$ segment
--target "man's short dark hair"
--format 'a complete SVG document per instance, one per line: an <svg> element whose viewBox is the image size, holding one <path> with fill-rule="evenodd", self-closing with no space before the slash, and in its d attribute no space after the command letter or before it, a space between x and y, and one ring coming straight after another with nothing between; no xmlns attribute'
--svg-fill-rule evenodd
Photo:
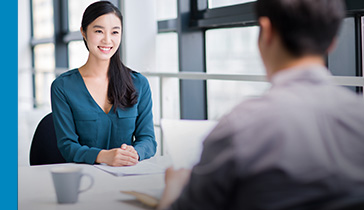
<svg viewBox="0 0 364 210"><path fill-rule="evenodd" d="M332 42L333 38L336 36L341 23L345 15L345 6L343 0L258 0L256 4L256 13L258 18L264 16L269 18L273 27L280 35L283 43L289 52L296 56L300 56L309 54L324 55Z"/></svg>

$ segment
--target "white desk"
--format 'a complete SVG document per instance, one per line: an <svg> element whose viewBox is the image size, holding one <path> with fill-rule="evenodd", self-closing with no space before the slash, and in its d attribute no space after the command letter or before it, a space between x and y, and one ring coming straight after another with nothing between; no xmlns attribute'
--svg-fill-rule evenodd
<svg viewBox="0 0 364 210"><path fill-rule="evenodd" d="M76 164L83 168L83 172L91 174L94 178L94 186L89 190L80 194L77 204L57 204L56 196L50 171L51 168L62 165L76 165L74 164L58 164L56 165L30 166L19 167L18 172L18 209L21 210L110 210L120 209L122 210L147 209L149 208L139 202L132 196L120 193L120 190L130 190L146 192L149 191L159 194L164 190L164 174L160 174L136 176L117 177L98 169L91 165L83 164ZM170 165L169 157L156 157L149 160L160 164L165 167ZM86 176L81 182L81 189L88 185L89 181Z"/></svg>

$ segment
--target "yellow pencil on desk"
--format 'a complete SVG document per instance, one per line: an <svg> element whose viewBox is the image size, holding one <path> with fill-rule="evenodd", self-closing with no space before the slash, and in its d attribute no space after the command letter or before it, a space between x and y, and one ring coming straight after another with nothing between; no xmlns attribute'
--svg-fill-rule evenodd
<svg viewBox="0 0 364 210"><path fill-rule="evenodd" d="M138 200L142 203L146 205L154 208L158 206L159 201L158 199L154 197L144 193L133 191L119 191L122 193L131 195L136 197L137 201Z"/></svg>

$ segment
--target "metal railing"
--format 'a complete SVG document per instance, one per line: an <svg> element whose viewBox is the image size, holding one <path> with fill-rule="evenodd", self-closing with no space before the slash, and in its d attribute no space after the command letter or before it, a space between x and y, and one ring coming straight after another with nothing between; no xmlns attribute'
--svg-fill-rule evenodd
<svg viewBox="0 0 364 210"><path fill-rule="evenodd" d="M159 123L154 124L154 127L161 128L160 121L163 117L163 78L174 78L184 80L218 80L233 81L256 82L268 82L265 75L253 75L231 74L214 74L206 73L184 72L173 73L153 72L141 72L144 76L149 77L157 77L159 85ZM337 85L349 86L360 87L364 87L364 77L335 76L331 76L332 81ZM35 71L35 69L31 69L31 71L19 71L19 74L24 73L30 73L34 76L36 74L54 74L58 75L68 70L66 69L57 69L53 72L48 70L46 71ZM161 129L160 143L161 141L161 155L163 155L164 148L163 139L163 132Z"/></svg>
<svg viewBox="0 0 364 210"><path fill-rule="evenodd" d="M141 72L144 76L149 77L157 77L159 80L159 119L163 119L163 78L172 78L194 80L218 80L233 81L256 82L268 82L265 75L253 75L231 74L211 74L207 73L187 72L172 73L152 72ZM335 76L330 76L331 80L337 85L348 86L360 87L364 87L364 77ZM161 134L160 138L161 146L161 155L163 155L164 148L163 137L163 130L161 129ZM153 126L161 128L160 124L160 123Z"/></svg>

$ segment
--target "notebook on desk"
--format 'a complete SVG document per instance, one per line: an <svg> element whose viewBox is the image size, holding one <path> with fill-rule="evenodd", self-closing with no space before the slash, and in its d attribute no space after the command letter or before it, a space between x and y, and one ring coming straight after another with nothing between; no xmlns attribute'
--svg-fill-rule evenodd
<svg viewBox="0 0 364 210"><path fill-rule="evenodd" d="M166 168L150 161L151 160L145 160L141 161L137 164L133 166L127 166L117 167L109 166L105 164L95 165L93 166L111 174L115 176L125 176L144 175L148 175L153 174L164 173L166 169Z"/></svg>

